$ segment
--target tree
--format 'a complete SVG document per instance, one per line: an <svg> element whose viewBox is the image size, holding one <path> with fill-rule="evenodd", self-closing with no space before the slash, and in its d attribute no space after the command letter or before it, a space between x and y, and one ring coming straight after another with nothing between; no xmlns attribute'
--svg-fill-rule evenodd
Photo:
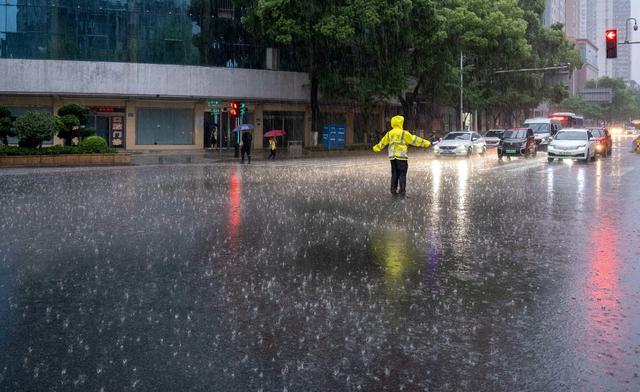
<svg viewBox="0 0 640 392"><path fill-rule="evenodd" d="M406 53L406 45L402 46L403 37L406 33L403 27L411 11L410 7L400 7L401 2L396 1L394 6L379 1L369 4L377 8L375 12L378 17L364 19L354 25L355 32L349 45L338 46L332 55L333 59L319 82L323 99L337 99L351 103L359 110L365 122L364 127L371 137L376 129L374 111L389 98L400 95L408 86L410 65Z"/></svg>
<svg viewBox="0 0 640 392"><path fill-rule="evenodd" d="M598 104L586 102L582 97L578 96L573 96L565 99L560 103L560 107L562 111L566 111L576 113L584 116L588 119L597 120L605 120L605 115L602 106Z"/></svg>
<svg viewBox="0 0 640 392"><path fill-rule="evenodd" d="M16 120L16 132L19 139L19 145L22 147L26 147L33 148L40 147L43 141L51 139L55 131L59 129L60 124L56 117L50 113L45 111L31 111L33 112L28 112Z"/></svg>
<svg viewBox="0 0 640 392"><path fill-rule="evenodd" d="M608 88L612 89L613 97L611 103L596 104L600 111L600 118L610 123L615 122L622 122L627 121L632 117L640 112L640 107L633 90L627 87L623 79L619 78L615 78L603 77L596 81L592 80L587 83L587 88Z"/></svg>
<svg viewBox="0 0 640 392"><path fill-rule="evenodd" d="M494 75L492 88L489 95L486 99L488 110L494 112L494 120L501 114L507 114L515 121L515 114L525 112L546 100L558 104L569 95L565 86L558 81L558 71L552 70L541 72L521 72L513 74ZM514 57L507 68L517 69L524 68L543 68L564 64L568 64L570 70L582 68L582 60L573 43L567 40L560 24L545 28L541 21L541 16L544 11L545 5L544 0L521 0L517 2L523 12L522 17L526 23L525 37L531 49L526 56Z"/></svg>
<svg viewBox="0 0 640 392"><path fill-rule="evenodd" d="M95 129L86 126L87 122L87 117L90 112L88 108L82 105L74 104L68 104L61 107L58 111L59 120L58 121L59 128L57 134L59 138L63 139L65 145L72 145L72 140L75 138L81 139L91 135L95 132Z"/></svg>
<svg viewBox="0 0 640 392"><path fill-rule="evenodd" d="M408 0L389 0L389 4L384 0L329 0L325 1L303 0L293 2L278 0L257 0L247 2L243 19L245 26L259 38L263 36L269 41L279 45L287 45L295 51L302 61L304 69L309 75L312 131L318 131L319 93L321 85L327 78L332 79L333 65L342 60L334 55L350 45L359 29L363 31L369 26L379 26L383 7L403 2L408 4Z"/></svg>
<svg viewBox="0 0 640 392"><path fill-rule="evenodd" d="M460 74L459 60L461 52L464 57L464 85L465 106L480 110L486 107L492 98L490 93L495 84L494 72L499 69L507 68L517 60L527 56L531 50L525 37L526 23L523 18L523 11L514 0L498 0L489 2L481 0L448 0L442 1L420 0L414 2L408 35L410 51L413 88L399 97L406 115L414 124L413 117L419 117L421 111L416 109L415 102L424 102L430 118L437 114L438 108L445 105L459 108Z"/></svg>
<svg viewBox="0 0 640 392"><path fill-rule="evenodd" d="M0 106L0 140L4 145L8 145L8 137L15 136L15 131L13 127L13 122L11 117L11 113L9 109L3 106Z"/></svg>

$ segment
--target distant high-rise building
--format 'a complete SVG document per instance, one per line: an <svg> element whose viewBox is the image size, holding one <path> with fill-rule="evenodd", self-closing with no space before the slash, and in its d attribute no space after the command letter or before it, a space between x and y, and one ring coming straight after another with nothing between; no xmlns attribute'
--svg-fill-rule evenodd
<svg viewBox="0 0 640 392"><path fill-rule="evenodd" d="M631 51L629 45L618 45L618 59L606 59L605 31L609 29L617 29L619 42L624 42L626 33L625 23L631 14L630 0L567 0L567 4L572 3L579 3L577 7L580 14L580 23L577 28L579 32L577 38L585 38L592 42L598 49L598 62L599 76L618 77L628 81L631 77ZM567 10L567 14L572 14L573 10Z"/></svg>
<svg viewBox="0 0 640 392"><path fill-rule="evenodd" d="M571 82L569 86L571 94L576 94L583 89L588 81L599 77L598 62L599 51L594 40L592 40L589 33L591 24L595 23L593 17L595 13L593 9L596 0L566 0L565 5L565 34L569 40L574 43L581 56L583 63L583 67L572 74Z"/></svg>
<svg viewBox="0 0 640 392"><path fill-rule="evenodd" d="M560 23L565 24L565 0L546 0L545 9L543 16L543 21L545 26L549 27L555 24Z"/></svg>
<svg viewBox="0 0 640 392"><path fill-rule="evenodd" d="M571 39L586 38L582 34L582 30L583 20L582 16L580 12L583 0L566 0L565 5L565 19L564 23L566 36Z"/></svg>
<svg viewBox="0 0 640 392"><path fill-rule="evenodd" d="M630 0L613 0L613 17L612 26L618 30L619 43L620 42L624 41L627 33L627 20L631 15L631 5ZM612 71L610 76L623 79L627 81L631 79L631 49L630 45L618 45L618 55L617 59L612 60ZM633 31L632 29L629 34Z"/></svg>

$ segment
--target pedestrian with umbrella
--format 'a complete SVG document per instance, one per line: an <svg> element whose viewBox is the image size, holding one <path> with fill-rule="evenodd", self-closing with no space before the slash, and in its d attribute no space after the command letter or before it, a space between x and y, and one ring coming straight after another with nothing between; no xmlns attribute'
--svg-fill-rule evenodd
<svg viewBox="0 0 640 392"><path fill-rule="evenodd" d="M245 155L247 156L249 165L251 162L251 152L252 136L251 132L255 127L250 124L242 124L238 126L233 130L234 133L239 132L241 133L241 163L244 163L245 159Z"/></svg>
<svg viewBox="0 0 640 392"><path fill-rule="evenodd" d="M275 137L278 136L283 136L287 133L283 130L273 130L264 134L264 137L269 137L270 153L268 159L275 160L276 154L276 141Z"/></svg>

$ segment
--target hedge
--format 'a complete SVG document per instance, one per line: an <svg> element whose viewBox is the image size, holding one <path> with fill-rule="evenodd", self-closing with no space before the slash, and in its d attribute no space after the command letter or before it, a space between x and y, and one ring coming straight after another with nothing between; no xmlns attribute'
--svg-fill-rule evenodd
<svg viewBox="0 0 640 392"><path fill-rule="evenodd" d="M25 155L53 155L76 154L86 154L99 153L116 154L117 150L114 148L106 148L98 150L92 147L86 148L79 146L57 146L38 148L28 148L13 146L0 146L0 155L8 156Z"/></svg>

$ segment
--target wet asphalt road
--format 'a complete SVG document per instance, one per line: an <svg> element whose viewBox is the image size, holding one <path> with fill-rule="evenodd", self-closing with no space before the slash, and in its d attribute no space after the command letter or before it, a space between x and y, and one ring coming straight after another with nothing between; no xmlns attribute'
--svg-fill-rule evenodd
<svg viewBox="0 0 640 392"><path fill-rule="evenodd" d="M389 165L383 154L363 158L264 162L254 164L174 165L115 168L2 169L0 178L0 391L358 391L515 391L640 391L640 157L627 151L630 139L618 139L613 156L590 164L547 163L545 158L498 163L495 156L439 160L414 152L409 168L407 199L388 195Z"/></svg>

